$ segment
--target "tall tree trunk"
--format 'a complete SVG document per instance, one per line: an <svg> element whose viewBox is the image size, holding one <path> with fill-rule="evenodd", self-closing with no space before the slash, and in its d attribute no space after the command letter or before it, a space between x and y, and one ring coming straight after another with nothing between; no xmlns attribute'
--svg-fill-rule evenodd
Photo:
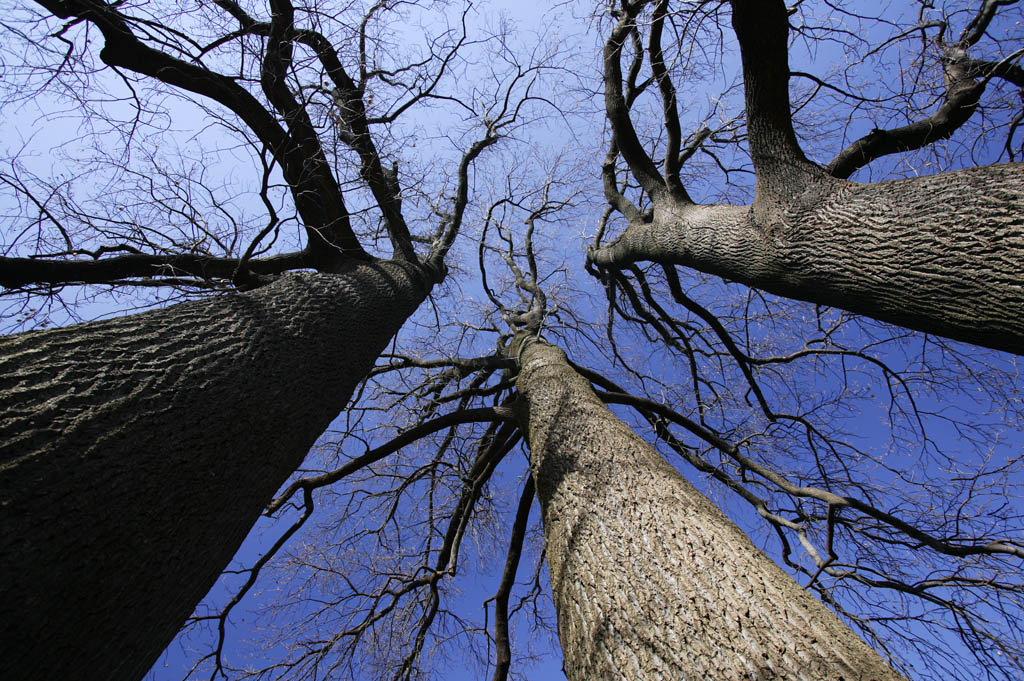
<svg viewBox="0 0 1024 681"><path fill-rule="evenodd" d="M752 544L736 526L600 402L585 379L575 373L560 350L542 342L526 340L517 350L520 360L518 417L527 433L532 470L543 515L546 552L568 678L572 681L609 679L824 680L894 681L901 678L870 648Z"/></svg>
<svg viewBox="0 0 1024 681"><path fill-rule="evenodd" d="M665 197L655 202L653 221L634 220L618 240L589 254L592 261L603 267L617 267L640 260L690 267L780 295L848 310L917 330L1024 355L1024 164L1003 164L903 180L862 184L820 177L792 196L759 196L753 207L687 204Z"/></svg>
<svg viewBox="0 0 1024 681"><path fill-rule="evenodd" d="M145 674L226 566L267 503L344 405L388 342L423 299L431 286L409 266L381 262L353 265L340 274L297 274L250 293L226 295L117 319L0 338L0 390L4 404L0 420L0 557L1 678L9 679L70 679L93 673L112 680L134 681Z"/></svg>

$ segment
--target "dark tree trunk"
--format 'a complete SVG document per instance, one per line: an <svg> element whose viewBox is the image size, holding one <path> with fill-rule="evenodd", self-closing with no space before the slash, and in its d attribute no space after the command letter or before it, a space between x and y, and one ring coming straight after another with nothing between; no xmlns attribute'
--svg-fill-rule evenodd
<svg viewBox="0 0 1024 681"><path fill-rule="evenodd" d="M655 202L652 222L634 221L618 240L591 253L593 263L614 268L639 260L686 266L783 296L847 310L917 330L1024 355L1024 164L1006 164L868 185L822 178L808 184L794 176L792 186L805 188L786 196L764 191L751 207L689 204L664 197Z"/></svg>
<svg viewBox="0 0 1024 681"><path fill-rule="evenodd" d="M105 679L135 681L145 674L226 566L267 503L342 408L388 342L424 298L430 286L408 266L383 262L354 265L341 274L295 274L251 293L226 295L118 319L0 338L0 523L0 617L2 621L0 678L53 680L96 675Z"/></svg>
<svg viewBox="0 0 1024 681"><path fill-rule="evenodd" d="M548 563L567 675L570 681L669 679L894 681L902 678L837 618L764 555L723 514L601 403L586 381L569 366L563 352L543 342L527 342L518 349L521 370L516 384L521 396L516 408L531 450L531 467L542 509Z"/></svg>

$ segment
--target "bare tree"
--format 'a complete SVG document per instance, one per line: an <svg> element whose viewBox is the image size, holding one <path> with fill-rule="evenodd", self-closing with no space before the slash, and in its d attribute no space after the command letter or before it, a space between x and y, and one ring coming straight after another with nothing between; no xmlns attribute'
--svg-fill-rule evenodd
<svg viewBox="0 0 1024 681"><path fill-rule="evenodd" d="M841 678L882 680L902 678L813 597L774 564L728 519L609 410L558 349L527 335L517 337L508 350L519 364L517 415L530 440L531 468L544 518L545 545L567 674L569 680L709 676L726 679L773 678L800 679Z"/></svg>
<svg viewBox="0 0 1024 681"><path fill-rule="evenodd" d="M1022 84L1020 35L1001 40L993 21L1016 2L985 1L972 14L920 5L920 14L905 17L877 14L877 24L839 4L835 10L841 20L868 23L863 35L836 22L831 31L805 2L788 11L783 2L731 2L731 22L741 54L745 95L745 139L756 183L751 205L700 204L691 196L703 186L682 181L683 165L716 137L717 126L702 127L686 139L680 117L689 103L680 100L675 77L686 72L698 31L720 31L722 4L720 3L623 2L612 12L616 20L604 49L605 104L613 135L605 168L605 196L627 225L619 238L590 252L589 261L602 268L622 268L640 260L687 267L784 296L840 308L910 328L1016 353L1024 351L1020 310L1024 308L1020 284L1024 167L1018 163L940 168L946 172L864 184L847 180L855 171L889 155L927 147L968 129L972 116L990 115L983 128L989 147L1000 130L1007 134L999 158L1017 158L1020 109L1001 112L998 94L989 108L982 101L999 81L1018 89ZM848 50L860 50L868 67L871 56L895 45L915 47L917 64L898 76L907 90L876 100L852 87L849 71L830 78L790 70L788 40L839 42ZM795 131L789 82L796 77L810 79L816 86L809 99L824 91L840 101L808 123L805 136L820 144L836 125L828 115L851 124L843 136L857 135L857 115L887 115L902 102L901 125L875 129L855 140L822 167L807 158ZM657 88L664 136L645 144L637 131L630 111L647 88ZM623 194L615 162L625 162L637 192ZM937 68L941 86L930 98L925 81ZM856 41L871 41L880 24L892 34L860 49ZM679 43L662 44L667 30ZM895 80L901 64L888 64ZM622 62L631 54L633 60L624 74Z"/></svg>
<svg viewBox="0 0 1024 681"><path fill-rule="evenodd" d="M723 302L713 313L684 298L697 312L679 319L667 315L654 296L671 285L638 268L611 290L608 336L580 317L580 294L560 282L566 269L552 250L572 221L573 185L552 183L531 192L508 185L483 216L478 261L486 301L476 322L443 310L451 325L421 345L383 358L364 401L322 469L294 480L268 509L292 521L281 540L300 538L290 550L279 542L246 571L246 582L227 604L192 620L190 625L214 624L214 644L195 666L196 677L313 678L344 673L402 680L428 674L448 654L481 661L496 681L511 677L528 656L533 627L546 627L541 560L547 563L566 675L571 679L707 672L737 678L818 678L840 674L866 678L972 676L980 669L993 678L1012 678L1019 672L1021 611L1019 495L1011 490L1023 463L1015 452L992 441L1020 435L1020 409L1012 404L992 423L994 405L1006 399L1007 368L941 345L932 353L885 327L871 329L848 315L756 300L706 283L697 286ZM275 632L261 643L285 650L275 661L240 666L224 622L267 570L289 587L265 624ZM458 593L481 559L494 595L483 604L484 622L466 612ZM991 402L972 415L934 406L934 392L990 392ZM873 418L885 418L891 443L867 444L854 430ZM786 568L784 573L694 487L701 487ZM573 362L539 335L573 346L602 371ZM962 444L930 442L945 424L961 430ZM529 518L535 483L545 541ZM657 451L642 442L620 418L657 443ZM529 445L529 473L515 448ZM845 624L860 632L881 655L871 652ZM688 483L667 461L676 462L695 484ZM865 388L890 394L881 404ZM325 512L311 532L314 508ZM618 405L616 417L600 404Z"/></svg>
<svg viewBox="0 0 1024 681"><path fill-rule="evenodd" d="M588 258L608 288L613 348L635 337L664 345L682 361L678 384L657 386L687 406L685 416L754 449L756 467L684 454L692 464L730 487L775 529L783 561L878 647L898 659L900 644L918 649L922 661L902 666L942 675L963 673L951 650L913 628L922 621L959 639L989 677L1019 675L1019 583L1007 561L982 558L996 525L1014 552L1015 484L1019 456L999 444L1006 433L1021 430L1017 396L999 388L1019 372L1014 361L872 323L820 305L848 310L916 329L1020 353L1020 333L1009 330L1019 316L1020 202L1019 160L1019 33L1015 3L921 4L898 12L860 12L843 4L736 3L731 3L731 32L723 3L635 3L616 6L604 61L605 102L613 137L604 168L605 223L626 222L622 235L605 246L602 226ZM730 117L727 57L732 32L741 55L745 96L740 114ZM890 429L891 444L874 451L857 442L856 431L873 411ZM725 93L708 108L677 93L702 77ZM967 414L965 389L995 397L991 410ZM883 516L927 531L916 537L877 528ZM984 503L1006 504L1007 514L988 527L978 516ZM882 412L857 398L857 394L884 386ZM860 502L845 508L825 500L838 490ZM954 423L959 443L939 443L934 436ZM816 60L832 43L842 49L842 62ZM756 290L818 303L813 311ZM956 549L933 541L941 536L973 539ZM842 389L823 388L817 375L837 377ZM846 179L859 169L874 183L857 185ZM967 177L995 181L990 187L959 184ZM865 516L853 508L863 501L875 507ZM856 414L853 432L836 426ZM697 204L699 195L733 203ZM719 277L758 289L715 284ZM754 470L782 477L749 480ZM902 501L880 501L896 489ZM826 160L816 167L803 151ZM810 564L793 558L802 547ZM879 80L878 72L902 76Z"/></svg>
<svg viewBox="0 0 1024 681"><path fill-rule="evenodd" d="M5 514L32 529L13 537L12 555L43 557L11 577L51 588L65 633L113 598L142 634L92 624L93 657L73 661L109 668L100 646L147 644L145 655L117 653L137 674L212 582L264 504L278 534L260 556L225 574L222 590L188 616L181 640L198 647L189 678L421 678L472 659L496 681L514 677L544 631L559 636L569 678L615 675L626 668L748 677L1019 676L1024 645L1019 450L1022 415L1017 358L971 348L661 266L603 259L602 234L590 259L602 281L573 275L575 225L592 224L584 181L564 168L519 181L519 169L545 167L524 144L483 172L498 194L489 204L468 202L469 168L486 169L480 151L514 126L534 71L491 62L448 95L435 77L455 65L463 29L434 44L435 57L368 67L386 4L354 19L315 6L296 8L286 88L309 117L346 206L354 242L331 237L341 261L316 273L280 276L278 248L261 250L292 222L303 227L295 268L313 268L302 200L277 153L239 113L212 104L206 113L239 135L261 172L259 225L229 199L208 201L206 215L230 215L230 229L201 218L202 186L164 194L184 179L170 167L125 174L149 198L107 215L55 180L44 187L24 165L12 165L5 182L33 212L22 225L39 250L10 255L11 272L43 272L133 258L184 250L183 269L120 273L108 283L162 284L189 295L247 288L116 321L10 337L12 389L33 384L40 429L8 449L27 474L3 489ZM638 3L615 6L611 57L634 59L618 84L627 119L651 166L674 142L678 186L710 165L725 170L721 194L743 195L747 170L735 153L756 128L751 117L726 116L683 145L666 112L645 133L639 113L649 86L671 101L667 47L641 34L676 29L679 53L702 48L686 27L715 31L723 3ZM262 85L282 50L280 6L265 25L235 5L218 5L171 31L169 17L123 4L86 11L53 31L55 40L88 39L110 14L164 51L175 49L247 91L290 133L301 113ZM460 106L478 122L479 137L457 137L453 179L437 189L428 167L399 175L387 162L419 141L395 116L410 101ZM605 196L634 229L681 205L678 191L645 185L613 119L614 142L605 166ZM444 258L461 274L473 268L464 232L475 224L477 280L445 280L463 294L440 297L382 353L400 323L445 273ZM355 106L322 59L316 34L331 41L352 77L376 151L368 156L347 114ZM67 441L65 467L91 471L83 491L35 457L16 459L33 441ZM271 496L354 390L358 399L276 496ZM21 292L56 299L74 278L10 280ZM235 623L244 609L263 606L266 614L250 632L257 657L247 660ZM172 229L137 230L145 206L179 209ZM459 591L481 573L492 590L474 614ZM105 467L118 440L140 443L120 470ZM734 214L750 228L750 209L684 203L687 211ZM31 677L33 642L12 627L10 635ZM411 282L395 315L376 291ZM373 154L390 185L390 210L376 194ZM10 621L42 637L43 615L18 613ZM42 553L32 543L51 528L74 528ZM100 435L82 455L71 449L108 414ZM58 74L83 76L83 68L60 52ZM482 85L509 67L481 111ZM801 36L846 36L806 21ZM206 266L229 261L224 271L191 269L194 248ZM137 481L139 466L155 474L122 494L121 478ZM70 377L87 373L71 392L46 373ZM390 259L358 255L377 252L377 239L392 243ZM153 632L151 611L174 612ZM408 227L407 239L392 233L397 214ZM117 367L130 354L141 375ZM800 162L797 179L820 172ZM167 553L185 542L196 552ZM205 36L196 49L182 36Z"/></svg>
<svg viewBox="0 0 1024 681"><path fill-rule="evenodd" d="M383 348L447 273L444 260L463 223L474 159L519 123L539 67L519 64L497 40L491 82L459 100L448 89L470 40L465 11L423 38L420 49L394 49L395 5L385 2L342 10L281 0L256 9L228 0L186 11L175 5L45 0L8 33L22 48L21 83L6 92L12 108L27 94L67 103L90 124L118 133L121 151L101 150L83 162L83 182L41 178L16 157L1 180L25 210L10 229L0 274L9 301L54 301L79 284L182 291L198 300L138 315L0 338L3 408L2 427L3 675L27 679L67 677L95 668L111 679L137 679L145 673L222 571L262 510L344 406ZM205 174L208 150L186 171L164 165L152 145L180 123L196 116L197 136L247 160L248 198L263 210L261 225L231 192L239 183ZM425 178L412 164L401 177L395 130L410 107L449 104L449 151L435 143L429 162L450 163ZM300 226L297 250L285 250L291 224ZM203 138L202 126L215 126L218 136Z"/></svg>

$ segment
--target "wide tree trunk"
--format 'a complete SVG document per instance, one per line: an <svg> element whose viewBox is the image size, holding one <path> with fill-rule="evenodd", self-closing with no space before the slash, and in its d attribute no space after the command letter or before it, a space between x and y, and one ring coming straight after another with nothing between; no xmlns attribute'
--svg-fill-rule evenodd
<svg viewBox="0 0 1024 681"><path fill-rule="evenodd" d="M353 265L340 274L294 274L250 293L226 295L127 317L0 338L0 557L1 679L54 680L96 675L105 679L135 681L144 675L224 569L269 500L346 403L383 348L427 294L430 285L409 266L382 262Z"/></svg>
<svg viewBox="0 0 1024 681"><path fill-rule="evenodd" d="M532 471L542 509L546 551L567 675L571 681L670 679L895 681L902 678L835 616L764 555L732 522L602 404L585 380L572 369L559 349L541 342L527 340L517 350L520 359L518 417L527 433Z"/></svg>
<svg viewBox="0 0 1024 681"><path fill-rule="evenodd" d="M821 178L796 195L764 202L767 208L717 205L693 205L664 197L655 202L653 221L632 223L618 240L591 253L593 263L612 268L641 260L685 266L780 295L852 311L909 328L1023 355L1024 349L1024 164L1003 164L917 178L867 184Z"/></svg>

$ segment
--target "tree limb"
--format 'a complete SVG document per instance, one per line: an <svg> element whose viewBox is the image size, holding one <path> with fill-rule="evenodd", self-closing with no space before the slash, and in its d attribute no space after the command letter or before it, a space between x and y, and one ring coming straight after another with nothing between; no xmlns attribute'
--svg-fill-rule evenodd
<svg viewBox="0 0 1024 681"><path fill-rule="evenodd" d="M427 435L452 426L464 423L487 421L514 421L514 416L510 408L502 407L485 407L460 411L444 415L409 429L387 443L351 460L337 469L314 476L301 478L293 482L266 507L264 513L268 515L273 514L283 506L293 494L299 490L314 489L331 484L389 455Z"/></svg>

